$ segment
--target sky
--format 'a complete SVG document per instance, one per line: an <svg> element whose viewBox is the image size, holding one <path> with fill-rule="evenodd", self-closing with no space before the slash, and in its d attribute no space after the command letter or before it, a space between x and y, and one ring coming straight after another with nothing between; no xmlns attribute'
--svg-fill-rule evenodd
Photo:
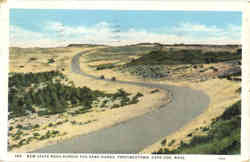
<svg viewBox="0 0 250 162"><path fill-rule="evenodd" d="M21 47L51 47L64 46L72 43L93 44L122 45L141 43L158 43L171 44L175 43L196 44L240 44L241 40L241 32L242 18L241 12L217 11L138 11L104 10L78 10L40 9L10 9L10 45Z"/></svg>

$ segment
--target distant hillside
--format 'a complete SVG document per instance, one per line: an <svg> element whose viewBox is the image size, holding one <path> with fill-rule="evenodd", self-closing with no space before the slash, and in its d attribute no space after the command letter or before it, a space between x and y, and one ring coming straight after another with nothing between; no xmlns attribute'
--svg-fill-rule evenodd
<svg viewBox="0 0 250 162"><path fill-rule="evenodd" d="M190 47L215 47L213 48L220 47L224 47L237 48L241 48L241 45L239 44L229 44L221 45L217 44L219 45L215 44L187 44L179 43L173 44L169 44L153 43L136 43L138 44L134 44L130 46L137 46L135 45L142 46L157 46L172 47L178 47L182 46L183 48L183 46Z"/></svg>
<svg viewBox="0 0 250 162"><path fill-rule="evenodd" d="M103 46L105 45L103 45L99 44L101 45L97 44L99 45L95 44L70 44L66 47L92 47Z"/></svg>
<svg viewBox="0 0 250 162"><path fill-rule="evenodd" d="M58 52L62 53L66 52L70 52L70 50L63 48L58 48L60 47L54 48L42 48L38 47L28 48L12 47L9 48L10 51L10 55L16 55L29 54L44 53L50 54L53 53L58 53Z"/></svg>
<svg viewBox="0 0 250 162"><path fill-rule="evenodd" d="M223 51L221 52L204 52L201 50L182 50L174 51L176 50L165 51L155 50L157 51L152 51L148 53L137 59L135 59L125 65L125 66L146 65L162 65L191 64L204 64L221 62L241 59L241 55L239 53L239 55L235 53Z"/></svg>

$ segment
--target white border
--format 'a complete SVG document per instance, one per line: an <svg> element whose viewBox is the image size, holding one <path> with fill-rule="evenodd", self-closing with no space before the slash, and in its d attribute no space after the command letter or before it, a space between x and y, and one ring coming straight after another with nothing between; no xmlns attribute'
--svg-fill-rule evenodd
<svg viewBox="0 0 250 162"><path fill-rule="evenodd" d="M8 4L4 3L6 4L0 4L0 23L1 29L0 33L1 37L0 38L1 42L0 49L0 63L1 67L0 69L1 73L0 96L0 97L2 101L0 101L2 109L1 108L0 118L1 122L0 123L1 136L0 141L0 160L3 158L2 155L6 155L7 151L6 149L7 147L7 142L8 130L7 123L8 119L7 115L8 111L7 106L8 108L8 101L7 103L8 97L8 87L8 57L9 49L8 50L9 43L9 33L8 35L9 27L9 15ZM2 102L5 101L7 102Z"/></svg>
<svg viewBox="0 0 250 162"><path fill-rule="evenodd" d="M250 125L249 121L250 117L250 99L250 76L250 55L249 57L250 49L250 36L249 38L250 30L250 0L249 1L246 9L244 21L245 25L243 26L244 28L244 41L243 41L245 48L245 56L243 59L244 63L243 61L244 68L243 66L244 72L244 83L243 81L244 87L243 91L242 96L243 94L242 98L246 98L243 103L246 107L244 111L245 111L245 113L249 115L245 116L244 115L245 119L243 117L242 123L246 123L245 126L244 124L241 126L244 126L245 133L247 135L245 140L246 146L246 152L248 156L248 159L250 159L250 138L249 140L250 134ZM242 140L244 140L243 138Z"/></svg>
<svg viewBox="0 0 250 162"><path fill-rule="evenodd" d="M246 7L247 1L245 0L209 0L201 0L203 1L195 0L166 0L146 1L148 0L142 1L138 0L132 1L125 1L99 0L101 1L94 0L90 1L78 0L70 0L70 3L65 0L53 0L53 2L50 0L43 0L38 2L34 0L9 0L9 4L11 8L37 8L56 9L60 8L61 9L102 9L125 10L197 10L232 11L237 11L241 10Z"/></svg>
<svg viewBox="0 0 250 162"><path fill-rule="evenodd" d="M179 0L173 1L167 0L163 1L159 0L153 1L87 1L80 1L54 0L53 1L49 0L38 1L24 0L9 0L8 4L1 5L0 19L1 18L0 24L1 28L0 34L2 38L0 52L0 62L2 66L1 70L2 82L0 85L0 96L1 100L7 101L8 81L8 44L8 40L9 23L8 16L9 14L8 7L13 8L32 8L39 9L37 8L56 9L91 9L134 10L193 10L222 11L247 11L247 1L243 0L237 0L233 1L229 0L225 0L215 1L216 0L200 1L196 0L188 1ZM209 162L213 161L214 162L222 160L239 162L241 160L246 160L248 156L248 150L249 148L246 141L248 139L246 130L248 118L247 119L248 109L248 100L243 100L242 122L241 137L242 144L241 149L242 151L241 156L199 155L185 155L185 161L196 162L196 161ZM37 158L32 159L22 158L18 159L13 157L12 153L8 158L7 153L7 133L4 134L0 139L0 159L24 161L41 161L46 160ZM2 121L0 126L2 131L7 132L7 110L5 109L1 111L0 116ZM45 161L77 161L81 160L88 161L114 161L109 159L64 159L50 159ZM242 82L245 86L248 76L247 67L247 55L243 55L243 76L244 81ZM246 54L248 50L246 47L247 41L247 37L242 34L243 54ZM243 88L242 98L246 98L248 88ZM247 28L245 21L243 21L243 34ZM6 108L8 102L2 102L1 108ZM126 159L121 161L135 161ZM28 154L21 154L24 157ZM245 20L244 14L242 19ZM156 160L159 161L167 161L165 160ZM170 160L173 161L181 161L179 160ZM172 157L179 155L172 155Z"/></svg>
<svg viewBox="0 0 250 162"><path fill-rule="evenodd" d="M250 135L248 129L247 129L249 125L248 123L249 119L248 115L249 113L249 100L250 98L248 90L249 88L249 82L248 67L247 63L250 57L248 56L247 55L247 54L249 50L248 43L249 39L247 35L247 31L249 27L248 18L250 16L248 12L249 12L247 6L244 10L243 17L243 22L242 27L243 29L242 38L242 81L241 86L242 84L242 91L241 95L242 101L242 108L241 133L241 147L242 159L246 160L249 159L249 137Z"/></svg>

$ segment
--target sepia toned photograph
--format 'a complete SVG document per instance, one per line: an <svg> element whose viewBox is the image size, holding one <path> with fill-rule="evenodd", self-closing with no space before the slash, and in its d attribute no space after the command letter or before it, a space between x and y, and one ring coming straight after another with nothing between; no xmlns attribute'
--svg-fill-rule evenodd
<svg viewBox="0 0 250 162"><path fill-rule="evenodd" d="M241 149L241 75L242 53L241 35L242 29L242 11L190 11L118 10L34 9L10 9L9 33L10 37L8 85L8 152L17 153L95 153L128 154L155 154L240 155Z"/></svg>

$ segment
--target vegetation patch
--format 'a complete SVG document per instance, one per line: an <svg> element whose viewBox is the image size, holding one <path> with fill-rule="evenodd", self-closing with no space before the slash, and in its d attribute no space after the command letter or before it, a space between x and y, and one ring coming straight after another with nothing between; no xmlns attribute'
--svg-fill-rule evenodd
<svg viewBox="0 0 250 162"><path fill-rule="evenodd" d="M161 90L157 89L153 89L155 90L150 91L151 94L156 93L157 93Z"/></svg>
<svg viewBox="0 0 250 162"><path fill-rule="evenodd" d="M130 94L121 89L120 89L115 93L112 94L90 89L86 87L75 87L73 83L68 81L63 74L57 71L49 71L51 72L31 73L11 73L9 77L9 119L22 116L28 115L33 113L37 113L41 116L45 115L61 113L65 112L71 108L76 107L80 107L81 112L84 112L92 107L94 102L99 100L99 98L107 97L113 102L117 100L121 102L116 105L112 107L118 107L136 103L138 102L138 98L143 95L139 93L130 99ZM105 104L102 105L105 107Z"/></svg>
<svg viewBox="0 0 250 162"><path fill-rule="evenodd" d="M108 64L103 64L92 66L90 67L93 67L97 70L102 70L111 69L115 67L115 64L111 63L106 63Z"/></svg>
<svg viewBox="0 0 250 162"><path fill-rule="evenodd" d="M171 150L166 148L162 148L156 152L153 152L153 154L221 154L225 155L240 154L240 142L241 118L241 101L238 101L227 109L225 111L221 116L215 119L207 129L202 131L206 131L206 135L193 136L190 142L186 143L182 141L180 145L177 149ZM170 142L167 146L171 146L174 142Z"/></svg>
<svg viewBox="0 0 250 162"><path fill-rule="evenodd" d="M52 58L51 58L49 59L48 60L48 64L51 64L55 62L56 61Z"/></svg>
<svg viewBox="0 0 250 162"><path fill-rule="evenodd" d="M196 69L197 75L198 77L200 73L203 73L210 69L202 69L203 64L208 64L226 62L230 61L241 60L241 54L237 54L236 52L221 51L205 52L201 50L197 49L181 50L172 49L166 50L161 50L157 50L151 51L142 55L138 59L133 59L129 62L123 65L119 69L122 71L127 71L134 75L143 77L144 78L150 78L154 79L166 77L170 78L172 74L177 75L181 72ZM209 67L214 72L212 73L216 73L220 70L215 67ZM185 78L193 76L190 73L189 76L182 76ZM192 73L194 74L195 70Z"/></svg>
<svg viewBox="0 0 250 162"><path fill-rule="evenodd" d="M136 76L144 78L149 78L156 79L166 77L168 76L168 72L164 66L160 65L136 65L138 66L129 67L124 69L123 67L119 69L122 71L127 71Z"/></svg>
<svg viewBox="0 0 250 162"><path fill-rule="evenodd" d="M12 150L14 148L18 148L24 145L26 145L35 140L38 140L39 141L51 138L53 138L59 135L61 133L57 130L48 130L45 134L41 135L40 133L36 132L32 133L32 135L26 138L21 139L20 137L17 142L14 144L8 145L8 150Z"/></svg>
<svg viewBox="0 0 250 162"><path fill-rule="evenodd" d="M94 120L89 120L85 122L79 122L75 121L75 120L69 122L73 125L80 125L78 126L89 124L93 122L98 121L96 119Z"/></svg>
<svg viewBox="0 0 250 162"><path fill-rule="evenodd" d="M139 102L139 98L143 96L144 95L139 92L135 95L133 96L130 94L126 92L122 89L118 89L118 91L111 96L103 96L99 98L98 99L94 104L96 107L103 108L116 108L128 105L135 104Z"/></svg>
<svg viewBox="0 0 250 162"><path fill-rule="evenodd" d="M119 59L121 61L126 61L130 60L129 57L130 56L139 56L149 52L153 50L155 50L159 47L153 47L139 46L135 46L131 45L129 46L111 47L103 48L98 50L94 53L92 53L89 55L87 55L87 59L91 62L95 61L110 60L115 60Z"/></svg>
<svg viewBox="0 0 250 162"><path fill-rule="evenodd" d="M240 60L242 55L231 52L224 51L218 52L204 52L201 50L169 50L165 51L161 50L155 50L157 51L152 51L147 54L146 54L139 58L134 60L124 66L126 67L138 65L173 65L194 64L205 64L223 62L225 61Z"/></svg>

